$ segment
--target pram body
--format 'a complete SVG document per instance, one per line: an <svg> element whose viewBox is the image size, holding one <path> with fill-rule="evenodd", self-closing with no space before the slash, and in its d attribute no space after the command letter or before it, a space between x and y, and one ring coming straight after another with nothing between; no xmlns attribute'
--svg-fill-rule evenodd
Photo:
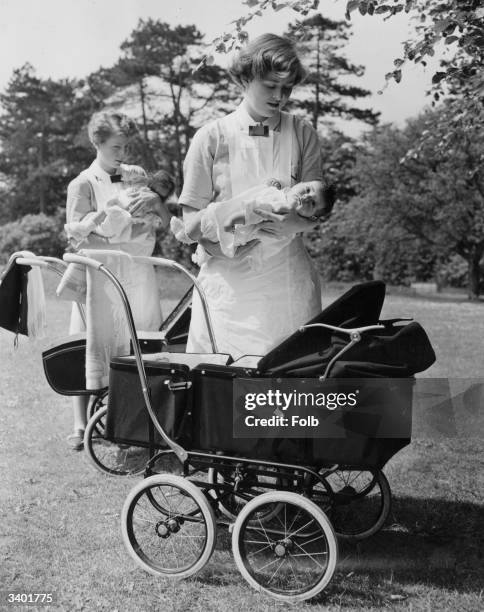
<svg viewBox="0 0 484 612"><path fill-rule="evenodd" d="M408 395L405 399L408 413L408 435L400 438L373 438L349 429L347 437L316 439L306 438L286 440L237 438L233 436L233 415L234 385L238 378L248 379L290 377L296 380L319 379L332 359L345 343L330 330L323 328L309 328L303 332L298 331L257 362L256 367L240 367L226 356L226 364L204 363L204 356L194 356L191 368L176 355L170 355L168 363L160 360L168 354L144 356L154 406L161 424L171 438L184 441L188 448L267 460L288 460L294 463L321 467L336 464L380 469L397 451L410 442L412 377L416 370L425 369L434 361L434 355L425 333L418 324L398 326L391 323L378 331L379 341L363 340L364 347L354 347L333 365L329 377L344 378L383 377L406 378ZM124 444L149 445L151 422L143 407L141 391L135 383L138 373L134 357L119 357L111 360L109 405L106 434L109 439ZM311 321L307 325L327 324L348 327L359 327L378 324L385 291L384 283L371 282L355 286ZM160 436L153 432L155 444L161 444ZM175 386L176 392L170 392L170 386Z"/></svg>

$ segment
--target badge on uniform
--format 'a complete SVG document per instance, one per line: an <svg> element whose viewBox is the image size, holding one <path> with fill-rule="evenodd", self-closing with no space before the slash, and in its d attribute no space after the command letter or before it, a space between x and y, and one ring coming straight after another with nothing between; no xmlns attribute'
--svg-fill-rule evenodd
<svg viewBox="0 0 484 612"><path fill-rule="evenodd" d="M269 135L269 126L265 125L261 124L257 125L249 125L249 136L257 136L268 137Z"/></svg>

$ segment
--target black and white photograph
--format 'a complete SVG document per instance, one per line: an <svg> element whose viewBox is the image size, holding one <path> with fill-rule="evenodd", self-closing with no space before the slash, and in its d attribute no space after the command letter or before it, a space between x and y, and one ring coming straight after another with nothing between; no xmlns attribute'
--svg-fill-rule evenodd
<svg viewBox="0 0 484 612"><path fill-rule="evenodd" d="M484 603L484 0L0 0L0 541L0 610L207 612L341 611L478 612Z"/></svg>

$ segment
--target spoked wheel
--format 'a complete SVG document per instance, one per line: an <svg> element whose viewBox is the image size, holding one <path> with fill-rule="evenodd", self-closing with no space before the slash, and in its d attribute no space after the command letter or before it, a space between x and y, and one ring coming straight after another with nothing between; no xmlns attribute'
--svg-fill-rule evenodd
<svg viewBox="0 0 484 612"><path fill-rule="evenodd" d="M100 409L92 416L87 425L84 435L84 447L87 457L93 466L100 471L106 474L117 476L137 475L143 473L147 462L149 458L149 453L148 449L133 446L123 445L119 445L104 438L107 410L106 406Z"/></svg>
<svg viewBox="0 0 484 612"><path fill-rule="evenodd" d="M324 589L331 579L335 569L337 560L337 544L334 532L328 519L322 510L312 501L294 492L277 491L262 494L247 503L240 513L234 525L232 537L233 552L236 564L242 575L251 586L276 598L288 602L303 601L316 595ZM280 509L270 520L260 520L259 516L275 506Z"/></svg>
<svg viewBox="0 0 484 612"><path fill-rule="evenodd" d="M327 512L336 533L342 539L349 541L357 541L367 538L379 531L384 524L389 514L391 505L391 492L387 479L381 470L360 470L343 469L330 473L325 479L332 492L328 497L327 492L322 490L319 484L315 485L310 497Z"/></svg>
<svg viewBox="0 0 484 612"><path fill-rule="evenodd" d="M214 549L216 540L216 524L213 511L205 496L197 486L180 476L168 474L150 476L141 482L131 490L124 504L122 512L122 533L124 542L130 555L138 565L153 575L175 578L185 578L198 572L208 561ZM155 506L153 500L157 501Z"/></svg>
<svg viewBox="0 0 484 612"><path fill-rule="evenodd" d="M214 486L214 496L218 502L218 507L223 515L232 520L236 518L243 507L251 500L255 497L268 491L267 484L280 486L281 480L274 469L274 476L265 474L264 475L258 474L253 470L244 466L243 468L233 467L235 468L220 469L210 468L208 472L208 483L213 484L225 485L219 489ZM269 519L281 509L276 504L271 508L265 505L264 510L265 514L260 513L258 518Z"/></svg>
<svg viewBox="0 0 484 612"><path fill-rule="evenodd" d="M86 414L88 422L96 412L101 408L107 405L108 389L105 389L98 394L91 396L87 408L87 412Z"/></svg>

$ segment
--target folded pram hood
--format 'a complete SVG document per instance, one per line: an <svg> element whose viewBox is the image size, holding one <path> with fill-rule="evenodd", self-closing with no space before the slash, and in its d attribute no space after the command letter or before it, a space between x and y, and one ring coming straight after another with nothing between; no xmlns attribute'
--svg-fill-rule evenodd
<svg viewBox="0 0 484 612"><path fill-rule="evenodd" d="M435 362L435 354L425 330L416 321L405 325L386 324L385 329L365 333L360 341L343 354L341 359L332 366L329 376L334 377L408 377L425 370ZM323 375L330 361L347 345L349 340L346 335L321 328L312 328L303 332L295 333L259 362L258 369L261 373L274 375L311 377ZM378 322L384 296L384 283L366 283L354 287L333 303L311 322L326 323L343 327L352 327L375 324Z"/></svg>
<svg viewBox="0 0 484 612"><path fill-rule="evenodd" d="M385 296L385 284L379 280L362 283L354 286L333 302L307 324L322 323L348 328L377 324L379 319ZM312 355L319 355L321 351L330 345L331 339L331 332L323 328L313 328L303 333L297 331L286 339L261 359L257 368L262 372L283 369L289 361L300 359L304 360Z"/></svg>

